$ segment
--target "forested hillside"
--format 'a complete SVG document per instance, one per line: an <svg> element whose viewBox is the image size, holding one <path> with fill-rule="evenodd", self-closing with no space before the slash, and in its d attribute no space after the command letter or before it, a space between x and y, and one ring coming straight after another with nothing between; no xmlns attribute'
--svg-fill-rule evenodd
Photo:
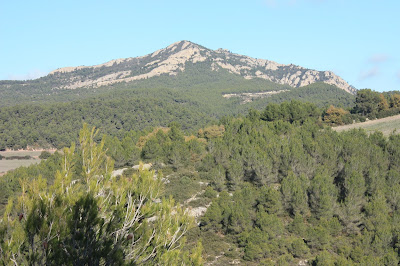
<svg viewBox="0 0 400 266"><path fill-rule="evenodd" d="M139 88L155 87L161 85L165 88L193 88L201 84L205 87L217 89L218 88L229 89L236 81L242 84L247 80L254 80L258 83L264 84L262 92L274 88L278 90L283 87L289 89L297 88L317 83L329 84L349 94L355 94L355 89L342 79L330 71L321 71L313 70L291 64L285 65L268 60L252 58L247 56L232 53L224 49L212 50L188 41L181 41L147 55L138 57L113 60L100 65L88 66L66 67L52 71L49 75L35 80L15 81L0 81L0 106L11 105L17 103L32 102L69 101L84 97L98 95L105 90L113 90L121 84L129 84L131 89L140 83ZM158 83L160 76L165 83ZM217 79L220 84L213 84Z"/></svg>
<svg viewBox="0 0 400 266"><path fill-rule="evenodd" d="M202 238L204 260L221 266L230 263L241 263L251 265L292 265L300 262L315 265L397 265L399 261L399 237L400 153L400 135L392 135L386 138L379 132L368 135L362 129L339 133L332 130L323 123L320 110L313 104L293 101L279 105L271 105L260 111L252 110L245 116L230 116L223 118L215 125L203 128L192 136L186 136L178 124L172 122L169 127L125 136L122 140L114 137L103 138L107 154L120 166L130 166L142 160L153 164L153 168L164 174L165 196L171 195L186 208L206 207L207 211L198 219L199 225L187 232L188 248ZM23 177L27 180L41 174L49 185L56 182L57 170L61 167L64 156L57 153L40 165L16 170L5 175L0 181L2 204L9 202L10 196L21 194L19 178ZM128 169L122 176L129 179L136 171ZM186 201L196 193L195 200ZM18 210L10 212L17 218Z"/></svg>
<svg viewBox="0 0 400 266"><path fill-rule="evenodd" d="M180 123L186 132L195 130L226 115L245 114L251 108L260 110L268 103L298 99L302 101L311 101L322 107L331 104L344 107L352 105L354 96L331 85L319 83L269 96L265 98L255 98L250 102L243 105L241 97L224 98L222 94L246 92L285 91L287 87L261 79L247 80L230 73L209 75L207 70L199 68L188 69L176 77L158 77L136 83L121 84L95 89L99 95L95 96L89 89L60 91L59 94L35 96L37 102L4 106L0 110L0 149L10 148L14 149L23 148L27 146L54 147L61 148L76 140L77 133L82 124L86 122L99 128L105 133L121 138L127 132L157 126L166 126L173 121ZM24 102L30 100L19 96L16 101ZM4 101L3 103L13 103Z"/></svg>
<svg viewBox="0 0 400 266"><path fill-rule="evenodd" d="M271 61L235 54L223 49L211 50L185 40L141 57L114 60L100 65L61 68L39 79L20 81L0 81L0 150L27 148L27 146L61 148L76 140L78 130L86 122L101 129L103 133L121 138L130 131L138 131L151 127L164 127L173 121L179 122L186 134L194 132L200 128L227 115L245 114L251 109L261 110L269 103L279 103L296 99L304 102L310 101L322 108L331 105L345 108L353 105L355 89L342 79L329 71L316 71L293 65L284 65ZM228 94L233 94L231 98L223 97Z"/></svg>

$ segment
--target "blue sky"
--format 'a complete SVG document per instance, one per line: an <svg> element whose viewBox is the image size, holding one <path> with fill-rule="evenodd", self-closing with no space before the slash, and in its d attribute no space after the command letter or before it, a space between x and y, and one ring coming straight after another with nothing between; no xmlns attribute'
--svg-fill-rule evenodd
<svg viewBox="0 0 400 266"><path fill-rule="evenodd" d="M183 1L165 1L159 0L137 1L100 1L71 0L67 1L6 1L0 1L0 79L19 79L36 78L60 67L99 64L113 59L139 56L147 54L181 40L188 40L212 49L225 48L237 53L287 64L291 63L318 70L332 70L358 89L369 88L380 91L400 90L400 0L297 0Z"/></svg>

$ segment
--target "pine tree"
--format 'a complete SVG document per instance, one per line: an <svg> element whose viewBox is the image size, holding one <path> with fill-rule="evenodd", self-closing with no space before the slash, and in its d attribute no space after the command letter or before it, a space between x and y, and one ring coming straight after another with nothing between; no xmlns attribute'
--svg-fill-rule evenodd
<svg viewBox="0 0 400 266"><path fill-rule="evenodd" d="M306 177L302 176L296 176L293 172L289 172L288 176L283 179L281 189L284 203L287 210L291 215L302 214L307 214L309 210L308 205L308 199L307 195L308 181Z"/></svg>
<svg viewBox="0 0 400 266"><path fill-rule="evenodd" d="M80 265L89 264L94 265L107 264L164 264L171 262L182 264L201 263L201 246L191 255L182 252L185 233L192 227L192 221L184 209L176 205L172 198L159 200L162 195L162 180L154 171L142 170L130 177L113 178L111 174L113 167L113 162L106 154L104 147L104 138L99 144L94 139L97 133L95 129L90 130L85 124L79 136L80 144L76 150L74 144L69 148L65 148L62 168L58 171L53 185L48 186L45 180L40 176L29 183L25 180L21 180L22 193L17 200L10 200L0 224L0 243L1 253L0 260L3 265L8 263L40 265L47 264L56 265L65 264Z"/></svg>
<svg viewBox="0 0 400 266"><path fill-rule="evenodd" d="M319 173L312 179L309 191L309 198L311 210L315 214L317 218L327 218L327 219L331 218L334 212L334 209L337 196L335 184L334 186L333 181L333 177L331 177L325 173Z"/></svg>

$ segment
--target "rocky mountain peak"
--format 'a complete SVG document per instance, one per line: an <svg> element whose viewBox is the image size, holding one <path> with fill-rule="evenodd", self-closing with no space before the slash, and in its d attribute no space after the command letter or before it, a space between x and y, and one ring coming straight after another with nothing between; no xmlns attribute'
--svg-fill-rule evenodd
<svg viewBox="0 0 400 266"><path fill-rule="evenodd" d="M215 71L223 69L248 79L260 78L281 84L286 84L294 88L308 85L317 82L324 82L338 87L350 93L354 93L356 90L341 78L330 71L317 71L290 64L291 65L285 65L272 61L264 59L258 59L233 53L226 49L211 50L202 46L186 40L183 40L172 44L165 48L156 51L148 55L134 58L116 59L103 64L92 66L87 66L69 67L58 69L49 74L63 80L64 86L59 87L73 89L83 87L96 87L103 86L119 82L131 82L135 80L145 79L162 75L168 75L173 76L184 71L187 63L196 64L202 62L209 64L210 70ZM67 73L71 73L69 76L63 76Z"/></svg>

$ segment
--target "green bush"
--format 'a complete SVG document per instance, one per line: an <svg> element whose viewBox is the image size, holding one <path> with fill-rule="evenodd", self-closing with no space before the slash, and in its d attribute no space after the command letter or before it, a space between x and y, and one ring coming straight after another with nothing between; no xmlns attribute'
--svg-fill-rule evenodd
<svg viewBox="0 0 400 266"><path fill-rule="evenodd" d="M48 159L51 155L51 153L47 151L42 151L39 157L41 159Z"/></svg>
<svg viewBox="0 0 400 266"><path fill-rule="evenodd" d="M292 257L299 258L305 258L308 254L309 256L309 249L306 244L305 244L303 239L297 238L291 244L289 252L294 256Z"/></svg>
<svg viewBox="0 0 400 266"><path fill-rule="evenodd" d="M167 196L172 195L175 200L180 203L182 203L186 200L188 199L201 190L201 187L198 181L190 178L190 177L184 175L181 175L177 176L168 178L170 182L165 185L165 196Z"/></svg>
<svg viewBox="0 0 400 266"><path fill-rule="evenodd" d="M213 199L217 197L218 193L218 192L214 190L211 186L208 186L205 191L203 195L205 196L203 197L206 197L210 199Z"/></svg>
<svg viewBox="0 0 400 266"><path fill-rule="evenodd" d="M325 250L320 253L319 253L313 262L312 266L313 265L316 266L332 266L334 265L334 261L331 254Z"/></svg>
<svg viewBox="0 0 400 266"><path fill-rule="evenodd" d="M244 253L244 259L250 261L257 260L263 257L264 252L260 246L251 242L245 247Z"/></svg>
<svg viewBox="0 0 400 266"><path fill-rule="evenodd" d="M281 256L280 256L277 261L276 265L281 266L286 266L293 265L293 258L290 254L286 254Z"/></svg>

